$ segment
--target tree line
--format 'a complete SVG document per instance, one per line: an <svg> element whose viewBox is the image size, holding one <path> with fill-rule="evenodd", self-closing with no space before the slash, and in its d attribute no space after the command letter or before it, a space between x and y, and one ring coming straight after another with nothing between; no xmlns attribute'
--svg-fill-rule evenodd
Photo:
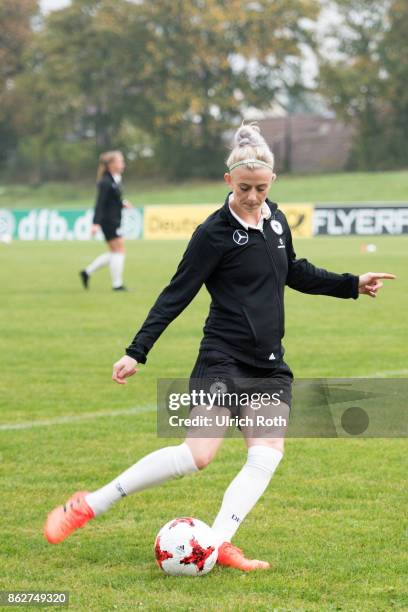
<svg viewBox="0 0 408 612"><path fill-rule="evenodd" d="M334 57L323 54L313 26L321 8L320 0L137 0L73 0L68 7L42 16L37 0L0 0L0 171L5 176L25 177L35 181L86 177L95 168L95 158L103 149L122 148L139 175L161 175L171 178L218 176L226 153L226 136L249 109L269 110L275 102L289 109L312 91L320 94L341 119L355 123L356 135L351 162L353 167L374 169L406 166L408 121L407 60L408 7L405 0L386 0L375 5L369 0L336 0L336 9L343 22L339 31L329 33L338 43ZM319 65L319 76L312 88L303 74L305 47L314 53Z"/></svg>

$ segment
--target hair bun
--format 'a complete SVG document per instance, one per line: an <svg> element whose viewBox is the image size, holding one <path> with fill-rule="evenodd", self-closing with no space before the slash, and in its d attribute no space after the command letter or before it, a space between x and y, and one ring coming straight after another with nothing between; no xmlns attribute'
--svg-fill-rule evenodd
<svg viewBox="0 0 408 612"><path fill-rule="evenodd" d="M251 171L255 166L256 160L267 165L273 170L274 164L274 156L267 143L261 133L259 126L253 122L246 124L242 123L235 133L234 136L232 150L226 160L226 164L229 169L239 162L243 162Z"/></svg>
<svg viewBox="0 0 408 612"><path fill-rule="evenodd" d="M259 128L256 124L252 123L244 126L244 123L237 131L234 138L234 145L239 147L250 146L254 147L265 145L265 141L260 132Z"/></svg>

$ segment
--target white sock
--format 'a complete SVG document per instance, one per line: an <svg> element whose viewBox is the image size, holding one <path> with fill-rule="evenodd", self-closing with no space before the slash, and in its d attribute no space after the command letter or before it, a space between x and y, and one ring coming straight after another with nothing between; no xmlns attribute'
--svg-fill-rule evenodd
<svg viewBox="0 0 408 612"><path fill-rule="evenodd" d="M86 500L96 516L108 510L113 503L128 495L162 483L175 477L198 471L190 448L185 442L180 445L166 447L153 452L144 457L108 484L100 489L87 495Z"/></svg>
<svg viewBox="0 0 408 612"><path fill-rule="evenodd" d="M110 262L110 266L112 282L112 287L115 288L119 287L123 285L123 273L125 258L125 253L120 253L115 252L111 254Z"/></svg>
<svg viewBox="0 0 408 612"><path fill-rule="evenodd" d="M270 481L283 456L280 451L263 445L257 445L249 447L247 461L241 470L230 484L225 492L221 508L213 524L213 528L220 544L231 539L244 519L264 492Z"/></svg>
<svg viewBox="0 0 408 612"><path fill-rule="evenodd" d="M99 256L89 265L85 268L85 270L89 276L99 269L109 264L111 256L111 253L107 252Z"/></svg>

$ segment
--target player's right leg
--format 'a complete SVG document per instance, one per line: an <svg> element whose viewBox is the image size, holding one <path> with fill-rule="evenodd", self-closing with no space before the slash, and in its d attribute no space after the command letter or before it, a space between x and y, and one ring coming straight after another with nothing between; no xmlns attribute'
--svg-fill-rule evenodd
<svg viewBox="0 0 408 612"><path fill-rule="evenodd" d="M75 493L65 504L54 509L48 516L44 530L44 535L49 542L55 544L61 542L77 529L84 526L89 520L105 512L116 502L126 496L163 483L173 478L193 473L207 466L216 454L222 442L222 438L202 438L189 436L182 444L166 447L155 451L144 457L108 484L92 493L82 492Z"/></svg>
<svg viewBox="0 0 408 612"><path fill-rule="evenodd" d="M268 486L283 456L284 450L284 439L289 419L290 407L282 401L277 407L271 404L261 406L254 409L250 406L242 410L242 417L247 417L249 425L242 425L242 430L248 450L247 459L244 465L225 491L221 507L213 524L213 531L222 543L219 548L218 561L220 565L231 567L245 571L270 568L269 562L253 559L247 559L242 550L231 544L231 540L242 522L260 498ZM258 425L258 416L264 417L264 421L276 419L275 423L280 423L282 418L282 425Z"/></svg>

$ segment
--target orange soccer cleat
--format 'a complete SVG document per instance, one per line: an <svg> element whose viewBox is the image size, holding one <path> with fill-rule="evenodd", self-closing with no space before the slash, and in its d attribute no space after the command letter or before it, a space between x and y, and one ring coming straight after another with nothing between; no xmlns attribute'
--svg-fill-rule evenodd
<svg viewBox="0 0 408 612"><path fill-rule="evenodd" d="M224 566L232 567L244 571L251 571L259 569L269 569L271 565L267 562L258 560L252 560L245 558L243 551L235 546L228 542L224 542L219 548L218 553L218 564Z"/></svg>
<svg viewBox="0 0 408 612"><path fill-rule="evenodd" d="M94 512L84 499L88 492L78 491L63 506L59 506L50 513L47 518L44 529L44 535L48 542L54 544L60 543L70 535L75 530L84 526L88 521L94 517Z"/></svg>

